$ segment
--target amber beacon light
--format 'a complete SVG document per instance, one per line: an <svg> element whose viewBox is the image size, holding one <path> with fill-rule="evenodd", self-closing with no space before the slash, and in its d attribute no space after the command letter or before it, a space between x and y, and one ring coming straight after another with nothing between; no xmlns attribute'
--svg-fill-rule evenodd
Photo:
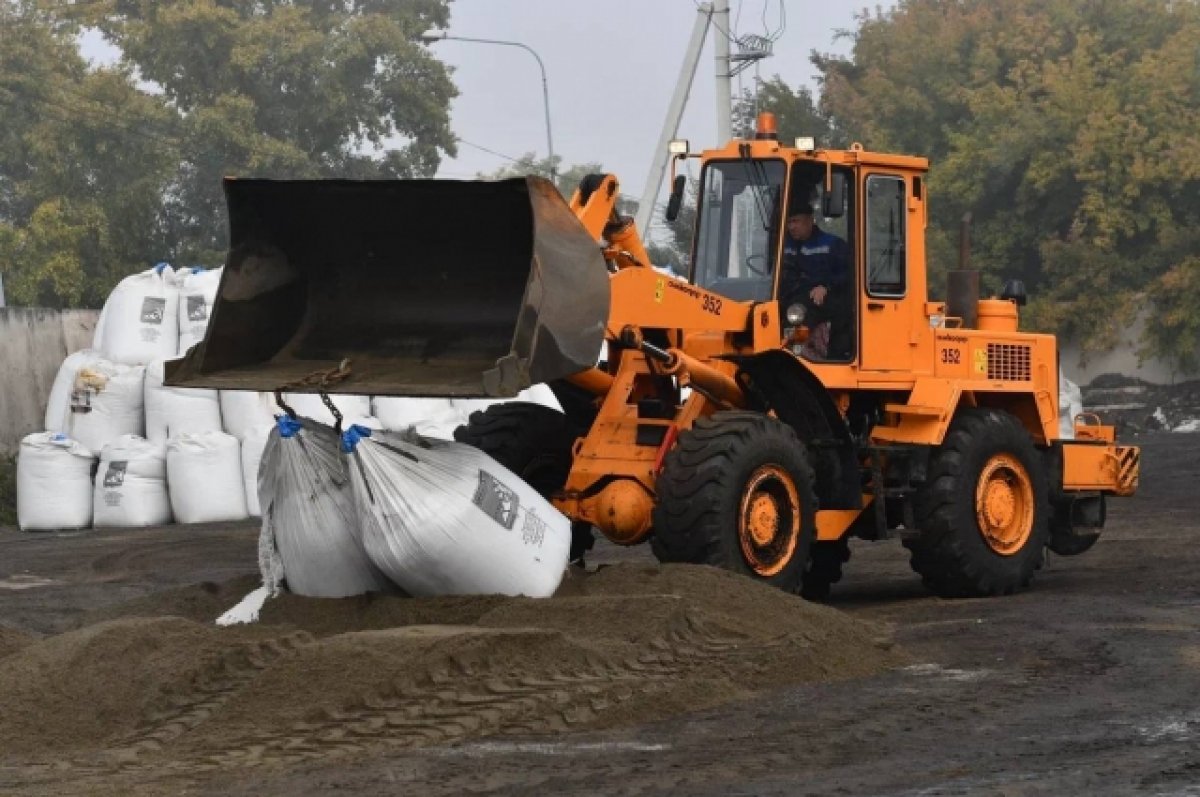
<svg viewBox="0 0 1200 797"><path fill-rule="evenodd" d="M778 140L775 114L768 112L762 112L757 116L755 139Z"/></svg>

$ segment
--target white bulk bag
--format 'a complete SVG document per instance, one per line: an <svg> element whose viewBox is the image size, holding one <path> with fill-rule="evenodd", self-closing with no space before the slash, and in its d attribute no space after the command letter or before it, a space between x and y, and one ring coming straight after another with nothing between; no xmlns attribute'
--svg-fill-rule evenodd
<svg viewBox="0 0 1200 797"><path fill-rule="evenodd" d="M272 427L254 429L241 440L241 457L243 478L248 512L251 517L261 517L262 513L259 498L259 479L260 465L266 444L272 429Z"/></svg>
<svg viewBox="0 0 1200 797"><path fill-rule="evenodd" d="M178 346L178 284L173 270L164 263L155 268L127 277L120 282L108 297L101 315L102 323L98 324L94 347L102 352L108 359L125 364L146 364L156 359L176 357Z"/></svg>
<svg viewBox="0 0 1200 797"><path fill-rule="evenodd" d="M170 387L164 386L164 360L155 360L146 368L145 395L146 437L153 442L164 443L170 438L182 433L196 433L223 430L218 391L209 389Z"/></svg>
<svg viewBox="0 0 1200 797"><path fill-rule="evenodd" d="M1060 367L1059 384L1059 416L1060 438L1068 440L1074 439L1074 418L1083 411L1082 400L1082 394L1079 386L1068 379Z"/></svg>
<svg viewBox="0 0 1200 797"><path fill-rule="evenodd" d="M451 439L455 428L461 424L461 412L453 406L450 399L432 398L414 398L378 396L371 399L372 412L380 421L385 430L399 432L413 429L417 434L428 437L443 439Z"/></svg>
<svg viewBox="0 0 1200 797"><path fill-rule="evenodd" d="M400 587L416 597L449 594L498 594L546 597L555 593L567 565L571 538L570 521L529 486L482 451L470 446L450 442L431 449L401 441L397 436L365 437L366 431L353 428L344 435L363 545L372 562Z"/></svg>
<svg viewBox="0 0 1200 797"><path fill-rule="evenodd" d="M167 442L167 463L168 485L173 513L178 523L195 523L242 520L248 517L242 470L240 445L236 438L219 431L181 433Z"/></svg>
<svg viewBox="0 0 1200 797"><path fill-rule="evenodd" d="M513 399L459 399L419 398L377 396L371 399L372 412L382 423L385 430L398 432L411 429L423 437L447 440L452 439L455 429L468 423L471 414L508 401L520 401L536 403L561 411L561 406L548 386L540 384L523 390Z"/></svg>
<svg viewBox="0 0 1200 797"><path fill-rule="evenodd" d="M165 447L134 435L125 435L106 445L101 452L94 488L94 527L143 527L171 523L172 515L167 486L166 457Z"/></svg>
<svg viewBox="0 0 1200 797"><path fill-rule="evenodd" d="M283 393L284 401L293 409L297 416L311 419L328 426L333 426L335 419L317 393ZM353 395L331 394L330 397L343 417L343 428L347 428L349 419L371 415L370 397L363 395Z"/></svg>
<svg viewBox="0 0 1200 797"><path fill-rule="evenodd" d="M26 436L20 443L17 470L17 510L19 527L24 530L48 530L88 528L92 520L92 474L95 460L91 452L79 443L60 433L42 432Z"/></svg>
<svg viewBox="0 0 1200 797"><path fill-rule="evenodd" d="M273 395L269 393L235 390L220 390L219 395L220 412L224 430L241 440L253 431L260 430L270 431L274 424L276 415L282 412L276 405Z"/></svg>
<svg viewBox="0 0 1200 797"><path fill-rule="evenodd" d="M265 585L274 593L282 576L291 592L313 597L343 597L392 588L386 577L369 561L362 547L352 493L345 470L346 462L338 452L338 439L332 428L304 419L295 420L283 415L269 437L260 472L259 489L264 518L260 543L260 565Z"/></svg>
<svg viewBox="0 0 1200 797"><path fill-rule="evenodd" d="M71 398L76 375L80 369L103 359L102 354L94 349L85 349L66 356L57 373L50 392L44 418L45 430L53 432L66 433L68 427Z"/></svg>
<svg viewBox="0 0 1200 797"><path fill-rule="evenodd" d="M561 412L562 408L552 390L546 384L537 384L523 390L513 399L451 399L451 405L458 413L461 419L460 424L465 424L473 412L484 410L493 405L513 401L519 401L540 404Z"/></svg>
<svg viewBox="0 0 1200 797"><path fill-rule="evenodd" d="M208 324L212 308L215 302L223 268L208 270L196 267L181 273L183 277L179 280L178 321L179 336L178 353L181 357L193 346L203 340Z"/></svg>
<svg viewBox="0 0 1200 797"><path fill-rule="evenodd" d="M65 421L55 427L96 454L108 443L126 434L142 435L144 429L143 396L144 367L118 364L105 360L92 360L75 371L67 414Z"/></svg>

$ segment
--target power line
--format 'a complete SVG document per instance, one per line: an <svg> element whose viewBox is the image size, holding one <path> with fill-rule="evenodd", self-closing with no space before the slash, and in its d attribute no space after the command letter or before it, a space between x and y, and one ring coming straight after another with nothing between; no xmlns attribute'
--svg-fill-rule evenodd
<svg viewBox="0 0 1200 797"><path fill-rule="evenodd" d="M518 163L522 160L505 154L471 142L461 138L456 137L456 143L462 144L514 163Z"/></svg>

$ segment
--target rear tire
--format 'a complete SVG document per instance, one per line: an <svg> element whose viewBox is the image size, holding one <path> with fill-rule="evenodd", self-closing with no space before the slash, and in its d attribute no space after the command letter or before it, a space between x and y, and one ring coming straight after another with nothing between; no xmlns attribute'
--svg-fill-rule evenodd
<svg viewBox="0 0 1200 797"><path fill-rule="evenodd" d="M495 405L471 414L467 424L456 429L453 435L456 441L474 446L490 456L522 479L547 500L566 483L573 460L573 445L581 433L563 413L540 404L525 402L509 402ZM572 527L571 561L582 564L583 554L594 546L595 538L590 524L575 522Z"/></svg>
<svg viewBox="0 0 1200 797"><path fill-rule="evenodd" d="M652 550L660 561L709 564L746 575L793 593L799 588L815 530L816 503L813 474L806 449L790 427L773 418L754 412L719 412L696 421L692 428L680 434L677 445L667 454L657 485L657 500L653 516Z"/></svg>
<svg viewBox="0 0 1200 797"><path fill-rule="evenodd" d="M851 554L848 536L835 541L817 541L812 544L809 565L803 576L800 594L806 599L812 601L824 600L829 597L832 585L838 583L843 575L843 566L850 558Z"/></svg>
<svg viewBox="0 0 1200 797"><path fill-rule="evenodd" d="M1026 587L1041 564L1048 535L1049 507L1047 479L1044 466L1028 433L1013 415L999 410L964 408L957 414L943 442L932 458L928 480L916 496L915 512L919 535L904 542L911 552L911 566L931 589L945 598L1009 594Z"/></svg>

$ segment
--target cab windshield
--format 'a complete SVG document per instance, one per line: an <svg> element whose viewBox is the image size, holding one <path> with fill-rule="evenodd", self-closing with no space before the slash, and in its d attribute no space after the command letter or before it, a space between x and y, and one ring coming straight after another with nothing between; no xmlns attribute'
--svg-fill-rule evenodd
<svg viewBox="0 0 1200 797"><path fill-rule="evenodd" d="M693 280L697 285L735 300L765 301L772 297L775 263L782 220L781 198L786 174L785 163L780 160L746 160L709 162L702 173Z"/></svg>

